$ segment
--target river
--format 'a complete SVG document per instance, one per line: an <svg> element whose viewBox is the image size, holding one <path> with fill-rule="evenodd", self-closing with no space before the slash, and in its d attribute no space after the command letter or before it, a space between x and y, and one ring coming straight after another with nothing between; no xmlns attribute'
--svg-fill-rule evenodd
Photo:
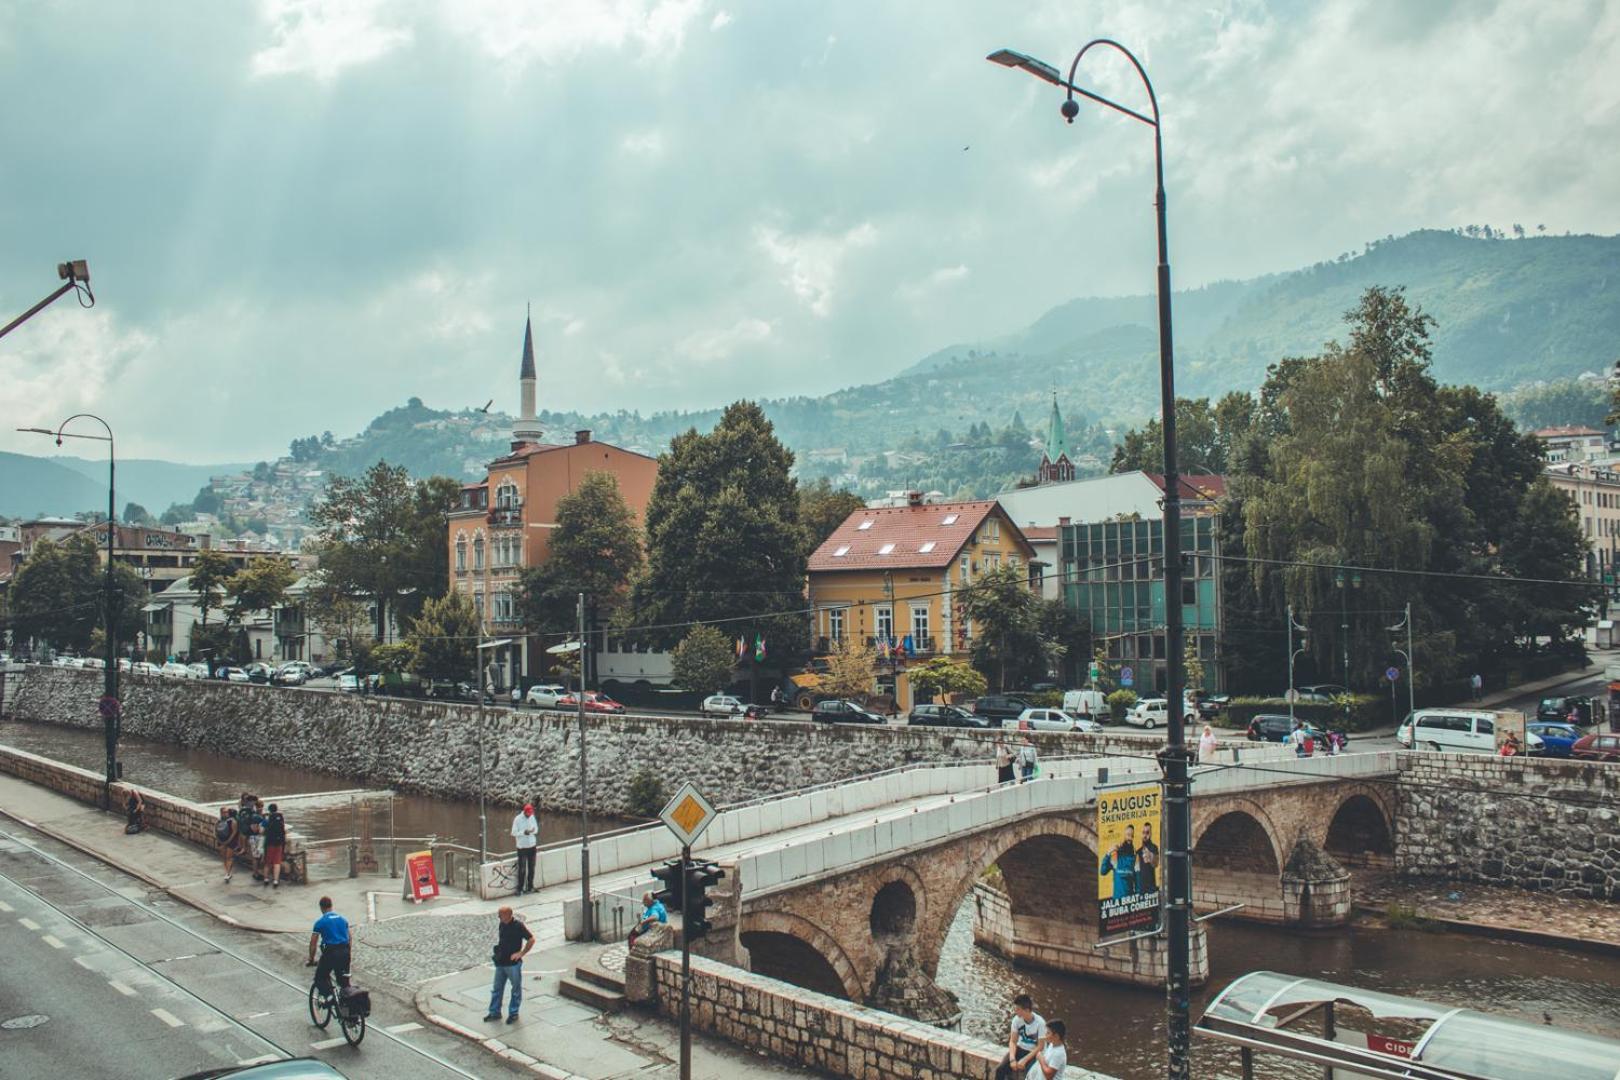
<svg viewBox="0 0 1620 1080"><path fill-rule="evenodd" d="M1540 1021L1548 1013L1556 1024L1609 1035L1620 1028L1620 958L1446 934L1356 927L1332 933L1297 933L1219 918L1208 924L1212 976L1210 984L1193 995L1194 1020L1212 995L1236 976L1257 967L1310 976ZM963 1027L968 1033L1005 1045L1010 998L1029 991L1044 1017L1064 1019L1069 1029L1072 1061L1125 1080L1146 1080L1164 1075L1163 992L1022 969L973 946L971 902L962 904L940 957L939 983L957 994L964 1008ZM264 795L334 791L355 786L345 778L126 737L119 750L129 779L199 802L228 802L248 788ZM408 794L394 799L396 834L438 837L477 846L477 804ZM87 768L100 768L104 747L97 731L18 722L0 723L0 742ZM1237 1080L1237 1050L1194 1037L1194 1075L1203 1080ZM348 834L347 801L310 810L300 825L316 838ZM543 842L577 837L579 816L540 810ZM1257 1061L1257 1076L1290 1080L1320 1077L1319 1069ZM491 849L504 850L512 806L490 806ZM598 827L611 830L624 822L607 817Z"/></svg>

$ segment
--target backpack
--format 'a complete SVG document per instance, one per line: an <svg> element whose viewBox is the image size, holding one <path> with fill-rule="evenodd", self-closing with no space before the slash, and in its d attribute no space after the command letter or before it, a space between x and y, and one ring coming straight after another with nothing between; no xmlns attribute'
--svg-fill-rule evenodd
<svg viewBox="0 0 1620 1080"><path fill-rule="evenodd" d="M222 818L216 824L216 837L219 842L223 843L230 840L232 831L233 819L229 818Z"/></svg>

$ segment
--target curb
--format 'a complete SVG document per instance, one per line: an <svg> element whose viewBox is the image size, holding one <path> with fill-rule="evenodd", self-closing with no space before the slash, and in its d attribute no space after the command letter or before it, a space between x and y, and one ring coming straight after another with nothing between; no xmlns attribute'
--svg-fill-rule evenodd
<svg viewBox="0 0 1620 1080"><path fill-rule="evenodd" d="M1603 668L1594 665L1575 673L1567 673L1569 677L1541 686L1530 693L1539 694L1543 691L1552 690L1603 676ZM1511 688L1484 697L1478 702L1461 702L1449 707L1466 707L1470 705L1485 708L1496 708L1502 701L1524 695L1526 683L1519 687Z"/></svg>
<svg viewBox="0 0 1620 1080"><path fill-rule="evenodd" d="M418 1013L431 1024L455 1035L484 1047L496 1056L512 1064L524 1067L548 1080L587 1080L587 1078L561 1070L507 1045L499 1039L488 1037L434 1012L429 1002L437 983L462 976L466 972L456 972L430 980L415 992L413 1003Z"/></svg>
<svg viewBox="0 0 1620 1080"><path fill-rule="evenodd" d="M100 851L90 847L67 834L49 826L31 821L5 809L0 809L0 814L49 837L127 875L134 877L161 891L166 895L217 920L237 928L265 934L279 934L288 932L238 919L202 901L180 894L172 887L139 868L116 861Z"/></svg>
<svg viewBox="0 0 1620 1080"><path fill-rule="evenodd" d="M1426 915L1420 912L1416 917L1424 923L1445 932L1510 941L1585 953L1610 956L1620 956L1620 943L1586 938L1576 938L1523 928L1488 922L1466 921L1439 916ZM1354 908L1361 913L1377 916L1387 915L1386 910L1370 903L1357 903Z"/></svg>

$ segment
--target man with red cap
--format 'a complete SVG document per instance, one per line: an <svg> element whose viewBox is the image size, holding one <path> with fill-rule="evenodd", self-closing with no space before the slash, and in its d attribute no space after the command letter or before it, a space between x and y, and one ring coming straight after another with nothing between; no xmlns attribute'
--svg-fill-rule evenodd
<svg viewBox="0 0 1620 1080"><path fill-rule="evenodd" d="M525 804L513 821L511 831L515 843L517 858L517 896L533 891L539 826L532 804Z"/></svg>

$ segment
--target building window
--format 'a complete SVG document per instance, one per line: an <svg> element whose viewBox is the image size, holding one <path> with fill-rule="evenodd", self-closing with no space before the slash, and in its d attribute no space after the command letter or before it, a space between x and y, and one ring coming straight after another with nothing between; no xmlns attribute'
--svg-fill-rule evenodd
<svg viewBox="0 0 1620 1080"><path fill-rule="evenodd" d="M467 542L464 534L458 533L455 544L456 554L456 570L464 572L467 568Z"/></svg>
<svg viewBox="0 0 1620 1080"><path fill-rule="evenodd" d="M990 541L999 542L1000 538L999 519L993 517L988 521Z"/></svg>
<svg viewBox="0 0 1620 1080"><path fill-rule="evenodd" d="M957 522L959 515L954 513L943 516L940 524L943 526L948 526L953 525Z"/></svg>
<svg viewBox="0 0 1620 1080"><path fill-rule="evenodd" d="M519 504L517 488L511 480L504 480L497 489L496 504L498 508L507 509L516 508Z"/></svg>
<svg viewBox="0 0 1620 1080"><path fill-rule="evenodd" d="M847 555L850 549L850 545L844 544L846 545L841 545L833 552L833 557L843 557Z"/></svg>
<svg viewBox="0 0 1620 1080"><path fill-rule="evenodd" d="M484 569L485 565L485 542L482 535L475 537L473 545L474 555L474 570L480 571Z"/></svg>
<svg viewBox="0 0 1620 1080"><path fill-rule="evenodd" d="M934 550L936 545L934 541L928 541L921 544L918 549L918 553L930 553Z"/></svg>
<svg viewBox="0 0 1620 1080"><path fill-rule="evenodd" d="M998 570L1001 564L1001 557L999 552L991 552L986 554L986 569L991 571Z"/></svg>
<svg viewBox="0 0 1620 1080"><path fill-rule="evenodd" d="M885 640L894 637L893 614L892 608L885 606L875 610L876 637Z"/></svg>
<svg viewBox="0 0 1620 1080"><path fill-rule="evenodd" d="M884 555L890 554L894 551L895 545L892 541L881 545L877 554Z"/></svg>
<svg viewBox="0 0 1620 1080"><path fill-rule="evenodd" d="M930 613L927 605L912 605L911 610L911 632L914 647L922 650L924 641L929 637L930 629Z"/></svg>
<svg viewBox="0 0 1620 1080"><path fill-rule="evenodd" d="M863 520L857 527L858 531L866 531L872 528L875 522L872 518L867 520Z"/></svg>
<svg viewBox="0 0 1620 1080"><path fill-rule="evenodd" d="M845 619L846 611L842 608L836 608L828 610L829 630L829 636L833 642L839 642L843 640L845 631Z"/></svg>
<svg viewBox="0 0 1620 1080"><path fill-rule="evenodd" d="M959 564L959 577L962 584L967 584L970 580L970 557L964 554L961 558Z"/></svg>

